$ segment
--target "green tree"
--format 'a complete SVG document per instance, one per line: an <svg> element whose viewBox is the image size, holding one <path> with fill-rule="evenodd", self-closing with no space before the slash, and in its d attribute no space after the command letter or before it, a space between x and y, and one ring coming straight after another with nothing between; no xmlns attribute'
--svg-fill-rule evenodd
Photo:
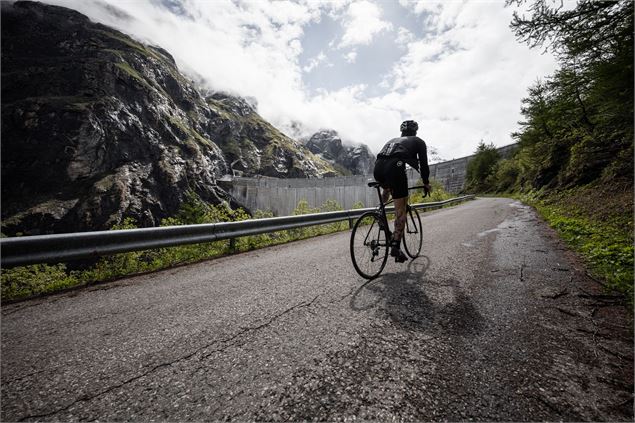
<svg viewBox="0 0 635 423"><path fill-rule="evenodd" d="M632 52L633 34L633 0L610 1L580 0L574 9L564 9L562 3L545 0L534 0L529 7L530 17L514 12L510 26L519 40L527 43L532 47L542 47L553 52L567 68L576 67L584 69L598 62L604 63L621 54L624 47L630 45ZM526 0L506 0L507 5L514 4L520 5L531 3Z"/></svg>
<svg viewBox="0 0 635 423"><path fill-rule="evenodd" d="M519 40L554 53L562 66L553 76L532 86L520 109L524 118L519 132L514 135L520 143L521 151L518 155L518 187L533 188L582 185L601 178L610 182L617 178L633 180L633 0L603 1L580 0L574 9L566 10L556 2L537 0L530 3L524 0L508 0L507 4L529 4L529 16L515 12L510 26Z"/></svg>
<svg viewBox="0 0 635 423"><path fill-rule="evenodd" d="M468 191L477 192L487 192L493 189L488 180L495 170L496 163L500 160L500 155L495 146L491 143L486 145L482 140L478 146L474 156L468 164L466 172L466 187Z"/></svg>
<svg viewBox="0 0 635 423"><path fill-rule="evenodd" d="M494 190L498 192L511 192L516 190L519 188L517 184L520 171L518 160L512 159L502 159L497 164L494 173L492 174L493 180Z"/></svg>

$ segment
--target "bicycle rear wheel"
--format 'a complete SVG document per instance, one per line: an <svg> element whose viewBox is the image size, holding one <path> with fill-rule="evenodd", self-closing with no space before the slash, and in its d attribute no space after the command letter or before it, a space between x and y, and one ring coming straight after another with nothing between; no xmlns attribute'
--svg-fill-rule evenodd
<svg viewBox="0 0 635 423"><path fill-rule="evenodd" d="M374 212L366 212L357 220L352 230L350 242L350 252L353 265L358 274L364 278L371 279L379 275L383 269L386 263L388 255L388 241L386 233L383 227L381 215Z"/></svg>
<svg viewBox="0 0 635 423"><path fill-rule="evenodd" d="M420 253L422 245L422 227L420 217L418 212L415 208L408 206L406 214L406 223L403 235L403 242L405 250L409 257L414 258L418 257Z"/></svg>

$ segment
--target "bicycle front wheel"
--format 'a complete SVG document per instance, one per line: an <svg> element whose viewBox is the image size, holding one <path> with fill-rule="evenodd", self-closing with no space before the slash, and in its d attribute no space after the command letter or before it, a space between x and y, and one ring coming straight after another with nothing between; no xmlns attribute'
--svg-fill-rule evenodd
<svg viewBox="0 0 635 423"><path fill-rule="evenodd" d="M357 220L352 230L350 242L350 252L354 268L361 277L368 279L372 279L379 275L383 269L386 263L388 255L388 240L381 215L374 212L366 212Z"/></svg>
<svg viewBox="0 0 635 423"><path fill-rule="evenodd" d="M403 235L403 242L405 250L409 257L414 258L418 257L420 253L422 245L422 227L420 217L418 212L415 208L408 206L406 217L406 222Z"/></svg>

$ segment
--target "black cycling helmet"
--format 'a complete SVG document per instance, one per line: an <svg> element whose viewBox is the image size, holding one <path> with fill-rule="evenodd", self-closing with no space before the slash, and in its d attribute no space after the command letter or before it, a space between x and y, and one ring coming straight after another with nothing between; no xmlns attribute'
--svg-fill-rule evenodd
<svg viewBox="0 0 635 423"><path fill-rule="evenodd" d="M412 132L416 133L418 129L418 123L412 120L408 120L403 122L402 121L400 128L401 132Z"/></svg>

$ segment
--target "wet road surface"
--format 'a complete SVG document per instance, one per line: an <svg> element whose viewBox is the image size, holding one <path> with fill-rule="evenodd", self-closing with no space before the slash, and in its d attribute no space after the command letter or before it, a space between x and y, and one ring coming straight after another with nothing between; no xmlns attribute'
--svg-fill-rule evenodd
<svg viewBox="0 0 635 423"><path fill-rule="evenodd" d="M425 235L421 258L400 265L390 261L379 278L367 283L354 272L348 252L349 231L132 278L77 291L2 307L1 421L136 420L364 420L633 421L633 329L626 311L611 299L600 296L599 286L585 275L584 268L531 209L513 200L488 198L421 215Z"/></svg>

